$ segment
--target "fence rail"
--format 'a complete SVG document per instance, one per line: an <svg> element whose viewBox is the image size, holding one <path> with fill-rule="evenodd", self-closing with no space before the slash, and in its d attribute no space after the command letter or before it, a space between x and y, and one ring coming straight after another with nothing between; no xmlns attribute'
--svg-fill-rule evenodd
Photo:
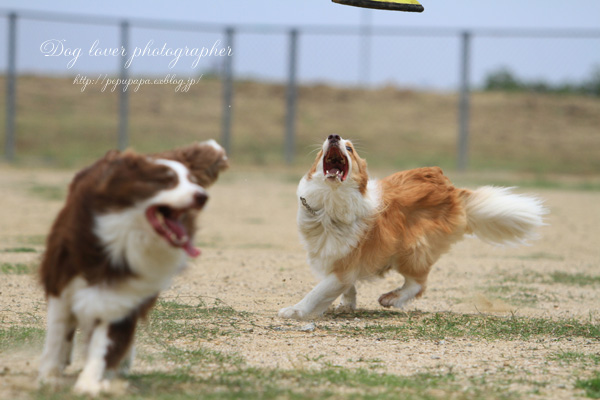
<svg viewBox="0 0 600 400"><path fill-rule="evenodd" d="M5 159L13 162L16 154L15 143L15 126L17 83L17 26L19 20L46 21L85 25L114 26L120 30L120 45L128 50L131 29L135 28L218 33L223 34L225 46L233 47L236 36L244 33L276 34L288 36L288 55L286 101L286 111L283 154L286 163L292 163L294 158L298 68L299 57L298 48L301 37L311 35L354 35L358 37L451 37L460 39L459 100L457 138L457 168L463 170L468 168L470 73L472 50L471 44L474 38L501 38L600 39L600 30L592 29L498 29L484 28L468 29L446 28L417 28L374 26L367 29L363 26L334 26L308 25L300 27L293 27L278 25L252 25L240 24L235 26L207 23L130 18L125 19L110 17L27 11L0 10L0 15L8 19L7 45L7 65L5 143ZM231 147L232 127L234 93L233 88L234 74L233 57L226 57L222 72L223 95L222 106L222 125L221 142L228 151ZM127 90L121 90L119 97L117 144L120 150L128 146L128 134L129 98ZM128 79L128 69L120 62L120 79ZM369 60L363 62L367 65Z"/></svg>

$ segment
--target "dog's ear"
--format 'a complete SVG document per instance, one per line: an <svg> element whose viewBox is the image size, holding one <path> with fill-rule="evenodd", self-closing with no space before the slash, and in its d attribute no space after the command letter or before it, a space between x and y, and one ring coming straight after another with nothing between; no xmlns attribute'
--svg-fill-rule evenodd
<svg viewBox="0 0 600 400"><path fill-rule="evenodd" d="M78 172L76 174L72 180L69 187L69 192L72 192L77 185L87 176L92 172L102 168L109 163L114 160L118 158L122 153L118 150L108 150L104 157L98 160L91 165L82 169Z"/></svg>
<svg viewBox="0 0 600 400"><path fill-rule="evenodd" d="M115 178L122 174L123 166L127 166L128 167L136 161L137 156L133 151L129 150L122 152L116 150L108 151L105 156L96 163L97 173L96 185L95 190L101 193L107 192L107 189Z"/></svg>
<svg viewBox="0 0 600 400"><path fill-rule="evenodd" d="M185 147L161 153L154 155L155 157L173 160L180 162L187 167L200 185L204 187L208 187L216 181L220 172L228 168L229 164L225 151L217 142L213 140L203 142L195 143Z"/></svg>
<svg viewBox="0 0 600 400"><path fill-rule="evenodd" d="M153 158L128 150L108 159L103 159L104 163L100 165L97 171L93 189L100 205L108 207L126 207L137 202L148 198L161 190L172 188L177 184L178 180L177 174L167 166L156 162Z"/></svg>

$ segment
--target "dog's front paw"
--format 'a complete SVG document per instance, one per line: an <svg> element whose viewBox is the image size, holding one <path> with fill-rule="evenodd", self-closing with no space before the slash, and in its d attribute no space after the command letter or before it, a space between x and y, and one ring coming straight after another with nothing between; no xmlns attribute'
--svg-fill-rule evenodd
<svg viewBox="0 0 600 400"><path fill-rule="evenodd" d="M284 318L300 320L305 319L309 316L307 314L304 310L297 308L295 307L297 306L289 306L291 307L286 307L281 309L278 314L279 317Z"/></svg>
<svg viewBox="0 0 600 400"><path fill-rule="evenodd" d="M380 305L386 308L392 307L402 309L406 306L407 303L411 301L414 297L410 297L408 296L400 290L396 290L391 292L383 294L379 297L378 301Z"/></svg>
<svg viewBox="0 0 600 400"><path fill-rule="evenodd" d="M38 387L49 387L54 389L58 387L62 384L62 378L60 374L57 369L47 373L41 373L38 378L36 382L37 382Z"/></svg>
<svg viewBox="0 0 600 400"><path fill-rule="evenodd" d="M338 313L344 314L349 313L353 313L356 309L356 304L345 304L341 303L335 308L335 312Z"/></svg>
<svg viewBox="0 0 600 400"><path fill-rule="evenodd" d="M101 392L110 392L110 381L104 380L99 381L92 379L80 375L73 389L76 394L81 395L97 396Z"/></svg>

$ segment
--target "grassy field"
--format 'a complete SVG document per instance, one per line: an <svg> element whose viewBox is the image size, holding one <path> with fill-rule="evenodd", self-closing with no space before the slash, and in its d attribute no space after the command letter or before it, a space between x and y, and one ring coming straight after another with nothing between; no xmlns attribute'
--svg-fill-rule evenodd
<svg viewBox="0 0 600 400"><path fill-rule="evenodd" d="M356 140L373 166L398 169L426 165L439 165L449 170L455 167L457 124L457 96L453 94L425 93L389 87L366 90L313 85L300 88L297 118L297 165L305 165L313 148L332 132ZM472 169L522 171L540 175L549 173L592 174L600 172L600 99L565 95L525 93L476 93L472 95L470 152ZM25 76L18 79L17 155L20 163L67 167L82 166L116 145L118 105L116 92L100 92L100 86L88 86L83 94L71 78L49 78ZM193 140L221 137L221 84L218 80L204 79L186 93L177 93L168 85L142 86L139 91L130 93L130 145L141 151L154 151L188 143ZM283 85L252 82L236 82L233 115L232 157L240 164L276 165L282 163L285 110L285 89ZM0 96L0 120L5 112L4 97ZM4 79L0 78L0 89L6 85Z"/></svg>

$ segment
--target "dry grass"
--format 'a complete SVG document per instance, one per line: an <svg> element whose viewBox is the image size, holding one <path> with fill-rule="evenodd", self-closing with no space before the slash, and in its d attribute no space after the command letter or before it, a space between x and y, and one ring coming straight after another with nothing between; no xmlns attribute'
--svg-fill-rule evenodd
<svg viewBox="0 0 600 400"><path fill-rule="evenodd" d="M300 88L297 118L297 163L303 165L310 159L310 151L328 134L334 132L355 140L375 167L403 168L435 164L450 169L455 165L455 146L457 127L457 95L417 92L390 87L368 90L315 85ZM600 99L565 95L543 95L531 93L473 93L471 113L471 165L473 169L525 171L542 174L553 172L584 174L600 172L600 134ZM17 150L20 163L80 167L116 145L118 93L100 92L100 86L89 86L83 94L71 78L47 78L25 76L18 80ZM130 145L142 151L154 151L200 139L219 138L221 130L221 82L205 78L187 93L175 93L173 86L144 86L136 93L130 92ZM282 162L285 110L285 86L253 82L236 82L233 109L233 159L242 164L276 165ZM0 100L0 114L5 110L3 96ZM0 89L6 84L1 78Z"/></svg>

